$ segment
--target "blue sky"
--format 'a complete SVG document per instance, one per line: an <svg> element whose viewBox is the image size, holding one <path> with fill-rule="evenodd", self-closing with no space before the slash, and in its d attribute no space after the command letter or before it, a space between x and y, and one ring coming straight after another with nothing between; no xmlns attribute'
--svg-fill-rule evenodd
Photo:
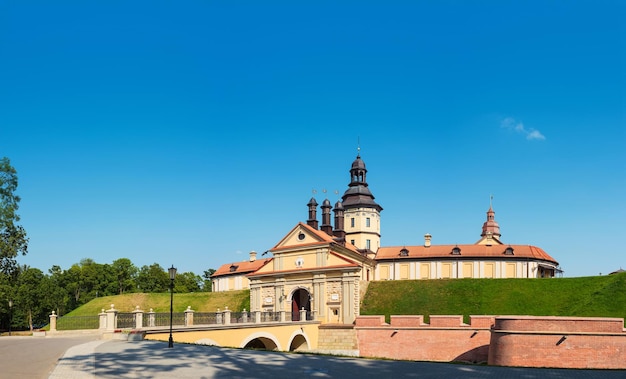
<svg viewBox="0 0 626 379"><path fill-rule="evenodd" d="M155 263L201 274L224 263L247 259L250 249L260 253L274 246L294 225L307 219L307 203L316 188L318 204L327 196L334 204L348 187L350 166L359 146L368 170L368 182L377 202L382 205L382 245L421 245L425 233L433 234L433 244L474 243L479 237L491 196L504 243L538 245L559 261L567 277L606 274L626 265L625 231L626 139L626 5L620 1L448 1L364 2L120 1L93 2L77 1L0 1L0 156L8 156L19 175L22 223L30 237L29 254L18 261L46 271L55 263L65 269L87 257L104 264L125 256L139 266Z"/></svg>

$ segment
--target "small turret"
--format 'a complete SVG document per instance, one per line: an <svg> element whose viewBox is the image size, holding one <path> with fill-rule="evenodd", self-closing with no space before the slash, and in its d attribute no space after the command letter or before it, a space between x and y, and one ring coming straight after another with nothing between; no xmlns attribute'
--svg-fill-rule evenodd
<svg viewBox="0 0 626 379"><path fill-rule="evenodd" d="M323 231L329 235L333 236L333 228L331 224L331 211L332 207L330 201L326 198L321 205L322 211L322 224L320 228Z"/></svg>
<svg viewBox="0 0 626 379"><path fill-rule="evenodd" d="M318 222L316 218L316 209L318 204L315 199L316 198L312 197L307 205L308 207L308 217L307 224L315 229L319 228L318 227Z"/></svg>

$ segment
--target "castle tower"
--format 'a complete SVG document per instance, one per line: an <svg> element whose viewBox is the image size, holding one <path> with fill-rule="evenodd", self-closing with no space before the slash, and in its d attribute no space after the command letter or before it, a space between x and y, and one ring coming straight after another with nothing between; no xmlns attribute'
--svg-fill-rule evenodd
<svg viewBox="0 0 626 379"><path fill-rule="evenodd" d="M481 238L478 243L481 244L501 244L500 239L501 237L499 225L495 220L495 213L492 207L491 200L494 198L491 196L489 209L487 212L487 220L483 224L482 229Z"/></svg>
<svg viewBox="0 0 626 379"><path fill-rule="evenodd" d="M374 197L370 191L366 179L367 169L358 152L357 157L353 162L350 171L350 179L349 187L342 196L342 203L344 210L344 223L345 237L346 241L354 244L357 248L374 252L380 247L380 212L384 209L374 201Z"/></svg>

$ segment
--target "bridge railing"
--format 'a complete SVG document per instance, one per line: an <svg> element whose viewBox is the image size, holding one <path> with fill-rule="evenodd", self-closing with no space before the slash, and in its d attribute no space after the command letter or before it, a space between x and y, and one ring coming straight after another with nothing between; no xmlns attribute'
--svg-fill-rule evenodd
<svg viewBox="0 0 626 379"><path fill-rule="evenodd" d="M66 317L60 317L53 312L50 316L50 331L63 330L90 329L97 329L110 332L120 329L138 329L170 326L170 312L164 312L158 313L153 311L145 312L137 308L131 313L123 313L116 310L112 304L110 309L104 310L96 316ZM224 311L212 312L195 312L188 307L187 311L172 314L171 326L188 327L196 325L222 325L252 323L285 322L298 321L315 321L315 312L302 310L295 313L283 311L265 311L249 312L245 310L241 312L231 312L227 307Z"/></svg>
<svg viewBox="0 0 626 379"><path fill-rule="evenodd" d="M280 320L280 312L277 312L267 311L265 312L261 312L261 322L279 322Z"/></svg>
<svg viewBox="0 0 626 379"><path fill-rule="evenodd" d="M195 312L194 315L194 324L197 325L206 325L217 324L217 313L215 312Z"/></svg>
<svg viewBox="0 0 626 379"><path fill-rule="evenodd" d="M136 319L135 314L131 313L118 313L117 316L117 321L116 328L124 329L127 328L135 328L136 324Z"/></svg>
<svg viewBox="0 0 626 379"><path fill-rule="evenodd" d="M99 329L99 316L67 316L59 317L57 321L56 328L58 330L80 330Z"/></svg>

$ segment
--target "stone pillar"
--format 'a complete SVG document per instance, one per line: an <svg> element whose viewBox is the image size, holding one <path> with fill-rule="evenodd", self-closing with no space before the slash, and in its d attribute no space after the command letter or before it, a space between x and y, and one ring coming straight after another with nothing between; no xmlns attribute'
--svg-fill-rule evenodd
<svg viewBox="0 0 626 379"><path fill-rule="evenodd" d="M244 307L242 314L242 323L247 323L248 321L248 313Z"/></svg>
<svg viewBox="0 0 626 379"><path fill-rule="evenodd" d="M185 317L184 319L185 321L185 326L193 326L194 324L193 316L194 312L191 308L191 306L188 306L184 313Z"/></svg>
<svg viewBox="0 0 626 379"><path fill-rule="evenodd" d="M300 321L305 321L307 320L306 315L307 312L304 307L299 311L300 313Z"/></svg>
<svg viewBox="0 0 626 379"><path fill-rule="evenodd" d="M281 310L279 311L280 317L280 322L286 322L286 312L285 310Z"/></svg>
<svg viewBox="0 0 626 379"><path fill-rule="evenodd" d="M226 325L230 325L231 321L231 309L230 311L226 305L224 313L224 324Z"/></svg>
<svg viewBox="0 0 626 379"><path fill-rule="evenodd" d="M51 315L49 315L50 321L50 332L56 332L57 330L57 321L58 315L55 314L55 310L54 312L53 310Z"/></svg>
<svg viewBox="0 0 626 379"><path fill-rule="evenodd" d="M261 323L261 319L262 313L261 311L255 311L254 314L254 323L258 324Z"/></svg>
<svg viewBox="0 0 626 379"><path fill-rule="evenodd" d="M136 308L133 312L135 319L135 329L142 329L143 327L143 314L144 314L143 310L140 310L138 305Z"/></svg>
<svg viewBox="0 0 626 379"><path fill-rule="evenodd" d="M223 317L220 309L218 308L216 315L216 324L222 324L223 322Z"/></svg>
<svg viewBox="0 0 626 379"><path fill-rule="evenodd" d="M102 310L98 315L100 319L100 329L102 330L106 330L107 326L107 315L103 307Z"/></svg>
<svg viewBox="0 0 626 379"><path fill-rule="evenodd" d="M155 327L155 313L151 307L150 310L148 313L148 327Z"/></svg>
<svg viewBox="0 0 626 379"><path fill-rule="evenodd" d="M114 332L117 326L117 316L118 310L114 309L114 304L111 304L111 309L105 311L106 315L106 330L109 332Z"/></svg>

